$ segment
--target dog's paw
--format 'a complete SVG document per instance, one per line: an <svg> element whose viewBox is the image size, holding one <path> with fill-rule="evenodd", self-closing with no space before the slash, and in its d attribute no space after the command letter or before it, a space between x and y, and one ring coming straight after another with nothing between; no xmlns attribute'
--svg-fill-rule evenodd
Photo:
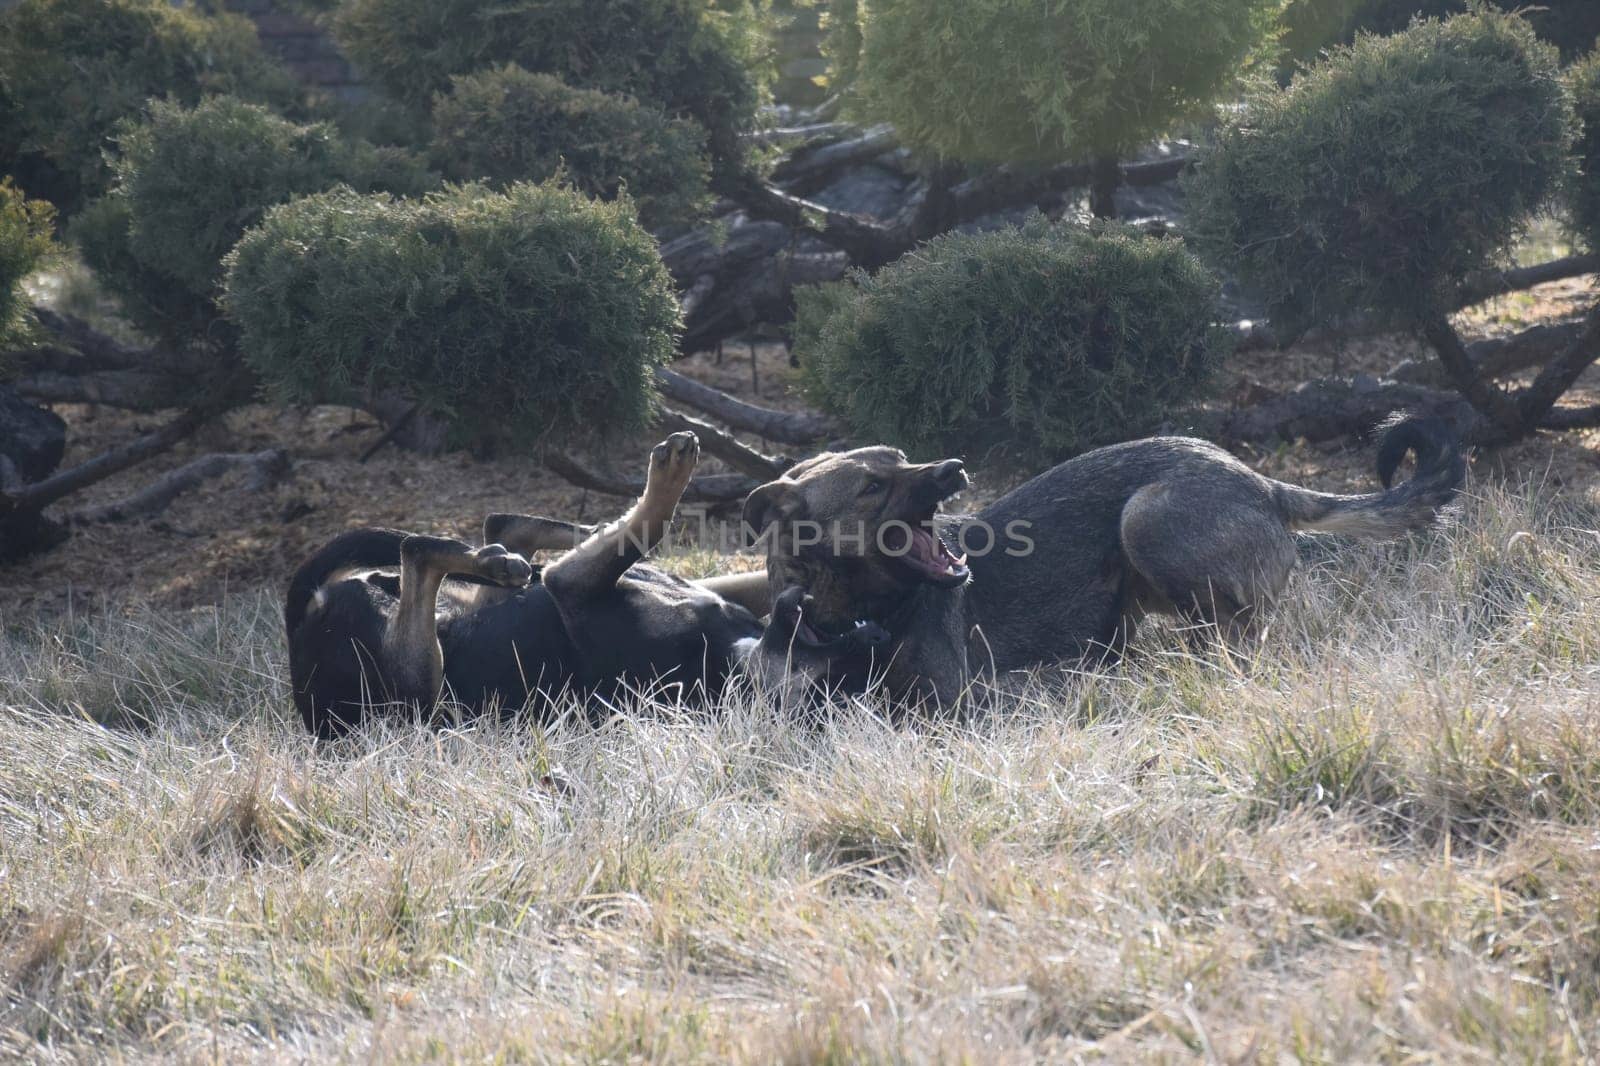
<svg viewBox="0 0 1600 1066"><path fill-rule="evenodd" d="M509 552L500 544L490 544L476 551L475 556L481 576L501 586L519 588L526 586L532 578L532 566L521 556Z"/></svg>
<svg viewBox="0 0 1600 1066"><path fill-rule="evenodd" d="M666 491L679 495L687 485L699 461L700 447L697 436L693 432L683 431L673 434L652 449L647 480L647 493Z"/></svg>

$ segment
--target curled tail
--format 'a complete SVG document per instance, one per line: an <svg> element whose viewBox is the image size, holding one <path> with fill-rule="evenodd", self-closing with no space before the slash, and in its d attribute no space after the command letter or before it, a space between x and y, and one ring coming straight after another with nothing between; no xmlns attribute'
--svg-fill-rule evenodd
<svg viewBox="0 0 1600 1066"><path fill-rule="evenodd" d="M363 567L398 566L401 560L400 544L410 535L402 531L378 528L367 528L339 534L303 563L293 575L286 594L284 612L286 629L291 639L308 614L311 602L320 587L334 574L342 570Z"/></svg>
<svg viewBox="0 0 1600 1066"><path fill-rule="evenodd" d="M1436 418L1404 418L1390 424L1383 432L1377 454L1377 473L1387 491L1362 495L1345 495L1322 493L1283 483L1275 483L1274 493L1280 512L1291 529L1331 532L1372 539L1391 538L1432 523L1440 509L1451 503L1466 475L1466 460L1457 437L1445 422ZM1416 473L1401 485L1390 488L1395 471L1408 453L1416 454Z"/></svg>

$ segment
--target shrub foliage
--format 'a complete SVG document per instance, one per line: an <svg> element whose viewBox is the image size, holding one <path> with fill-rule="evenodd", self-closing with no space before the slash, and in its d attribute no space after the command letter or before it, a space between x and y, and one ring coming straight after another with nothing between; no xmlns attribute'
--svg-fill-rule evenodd
<svg viewBox="0 0 1600 1066"><path fill-rule="evenodd" d="M838 73L855 75L851 99L865 118L893 123L903 139L943 157L972 163L1053 162L1119 155L1164 132L1174 120L1205 109L1270 35L1281 0L890 0L869 4L836 0L830 11L832 52Z"/></svg>
<svg viewBox="0 0 1600 1066"><path fill-rule="evenodd" d="M447 176L459 181L484 180L499 186L517 181L543 181L561 173L576 189L611 200L625 187L637 205L642 221L652 228L690 220L707 204L707 168L703 157L705 133L696 123L673 119L628 97L571 87L554 75L530 73L512 64L455 79L451 91L435 99L433 158Z"/></svg>
<svg viewBox="0 0 1600 1066"><path fill-rule="evenodd" d="M1592 249L1600 249L1600 51L1586 60L1574 65L1568 76L1580 126L1577 150L1578 171L1572 182L1572 212L1574 225Z"/></svg>
<svg viewBox="0 0 1600 1066"><path fill-rule="evenodd" d="M1465 274L1490 265L1555 189L1565 166L1570 129L1554 48L1537 41L1525 20L1489 12L1421 23L1392 38L1364 37L1298 77L1288 89L1260 94L1238 121L1224 127L1188 185L1192 237L1205 256L1235 273L1268 302L1274 320L1293 330L1354 311L1372 310L1414 323L1447 307L1449 293Z"/></svg>
<svg viewBox="0 0 1600 1066"><path fill-rule="evenodd" d="M478 0L347 0L335 18L335 32L345 52L392 96L425 111L435 94L449 90L451 76L473 73L495 64L514 63L528 71L557 75L571 86L629 95L676 116L693 119L707 131L714 160L731 161L739 158L738 133L752 123L761 92L752 62L763 45L755 3L709 0L524 0L483 3Z"/></svg>
<svg viewBox="0 0 1600 1066"><path fill-rule="evenodd" d="M499 194L480 186L452 187L413 201L337 190L276 207L242 239L228 259L225 305L240 331L244 357L281 400L314 401L385 392L405 394L458 427L464 438L492 437L529 449L550 435L566 436L597 427L628 431L648 424L653 404L653 368L673 358L679 311L673 287L650 235L638 225L629 201L596 202L556 183L514 185Z"/></svg>
<svg viewBox="0 0 1600 1066"><path fill-rule="evenodd" d="M156 102L145 120L122 126L113 163L115 187L76 219L71 231L89 264L120 301L129 317L144 331L179 343L206 337L214 331L220 313L214 303L224 255L270 206L343 183L362 191L420 192L436 183L432 175L404 153L344 139L328 124L297 125L262 108L230 97L213 97L192 108Z"/></svg>
<svg viewBox="0 0 1600 1066"><path fill-rule="evenodd" d="M15 175L29 194L53 201L63 214L72 214L107 185L101 155L117 122L138 113L152 96L192 104L209 93L225 92L285 107L296 94L291 78L261 53L253 25L240 15L209 15L162 0L25 0L0 15L0 171Z"/></svg>
<svg viewBox="0 0 1600 1066"><path fill-rule="evenodd" d="M1196 396L1226 344L1225 333L1215 326L1218 283L1179 242L1143 237L1116 227L1082 231L1034 219L1022 227L980 234L947 233L876 274L801 292L796 335L810 396L865 437L892 441L918 453L983 455L998 447L1017 460L1057 460L1087 448L1138 435L1156 426L1170 410Z"/></svg>
<svg viewBox="0 0 1600 1066"><path fill-rule="evenodd" d="M25 300L21 290L21 281L38 268L52 252L53 210L48 203L27 200L21 190L9 178L0 180L0 350L22 341L25 331Z"/></svg>
<svg viewBox="0 0 1600 1066"><path fill-rule="evenodd" d="M1311 58L1320 47L1349 43L1359 31L1387 35L1404 31L1415 18L1444 18L1468 12L1472 5L1471 0L1294 0L1285 12L1286 47L1297 58ZM1591 0L1543 0L1530 4L1515 0L1494 0L1494 6L1509 11L1521 11L1541 38L1557 46L1565 59L1573 59L1593 49L1600 34L1600 5Z"/></svg>

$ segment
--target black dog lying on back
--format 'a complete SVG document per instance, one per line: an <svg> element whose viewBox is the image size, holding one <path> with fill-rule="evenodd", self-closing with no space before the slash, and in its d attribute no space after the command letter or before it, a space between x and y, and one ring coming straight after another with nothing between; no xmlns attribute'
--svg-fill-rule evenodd
<svg viewBox="0 0 1600 1066"><path fill-rule="evenodd" d="M308 729L322 739L334 738L359 725L376 706L395 705L431 712L444 690L474 713L493 708L544 715L567 694L605 703L629 691L673 689L689 701L715 701L735 671L744 670L758 683L779 687L786 700L819 686L860 690L866 686L875 650L888 636L871 624L825 640L804 622L804 592L795 588L776 597L768 626L757 620L768 604L765 573L694 583L639 562L663 538L698 459L698 440L680 432L653 448L644 495L622 519L594 532L532 516L493 515L485 522L486 547L388 529L357 530L338 536L300 567L289 586L285 608L294 699ZM577 544L541 571L523 555ZM363 572L398 567L398 574Z"/></svg>

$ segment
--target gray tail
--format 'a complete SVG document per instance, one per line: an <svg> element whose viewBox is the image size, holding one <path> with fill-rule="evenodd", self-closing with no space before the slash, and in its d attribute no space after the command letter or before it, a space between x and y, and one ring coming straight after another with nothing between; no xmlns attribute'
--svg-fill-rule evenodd
<svg viewBox="0 0 1600 1066"><path fill-rule="evenodd" d="M1339 533L1357 537L1377 539L1391 538L1432 523L1440 510L1453 500L1466 476L1466 458L1457 437L1443 419L1407 417L1389 423L1382 431L1377 454L1377 472L1386 492L1361 495L1325 494L1278 482L1274 488L1278 505L1290 529ZM1408 453L1415 455L1417 466L1413 477L1399 486L1390 487L1395 472Z"/></svg>
<svg viewBox="0 0 1600 1066"><path fill-rule="evenodd" d="M409 534L402 531L378 528L368 528L346 532L336 536L297 569L287 590L284 611L286 629L291 639L307 615L311 601L321 586L334 574L342 570L360 567L398 566L401 560L400 546Z"/></svg>

